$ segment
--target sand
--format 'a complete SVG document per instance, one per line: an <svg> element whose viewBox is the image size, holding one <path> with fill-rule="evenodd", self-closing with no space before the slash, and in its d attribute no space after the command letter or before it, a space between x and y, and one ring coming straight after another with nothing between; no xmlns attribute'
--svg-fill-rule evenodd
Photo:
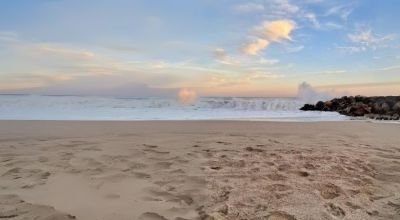
<svg viewBox="0 0 400 220"><path fill-rule="evenodd" d="M84 220L117 220L248 219L299 219L400 219L400 124L361 122L244 122L222 121L148 122L71 122L49 121L0 121L0 219L20 220L24 219L55 220L79 219Z"/></svg>

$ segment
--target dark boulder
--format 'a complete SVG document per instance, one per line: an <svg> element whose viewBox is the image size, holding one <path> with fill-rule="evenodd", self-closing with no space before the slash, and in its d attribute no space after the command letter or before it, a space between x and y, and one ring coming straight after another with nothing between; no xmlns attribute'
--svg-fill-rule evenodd
<svg viewBox="0 0 400 220"><path fill-rule="evenodd" d="M395 103L392 109L393 111L394 112L400 114L400 100L399 102Z"/></svg>
<svg viewBox="0 0 400 220"><path fill-rule="evenodd" d="M385 102L386 103L382 103L381 108L384 114L385 113L390 111L390 109L391 109L389 104Z"/></svg>
<svg viewBox="0 0 400 220"><path fill-rule="evenodd" d="M323 110L325 105L324 106L324 102L320 101L318 102L317 102L315 106L315 110L322 111Z"/></svg>
<svg viewBox="0 0 400 220"><path fill-rule="evenodd" d="M302 107L301 110L308 111L334 111L338 112L343 115L359 117L362 116L375 119L384 120L399 120L400 116L400 96L380 96L374 97L354 96L344 96L344 97L332 99L332 100L323 102L321 101L317 102L315 105L307 104Z"/></svg>
<svg viewBox="0 0 400 220"><path fill-rule="evenodd" d="M351 116L357 116L355 117L363 116L367 114L371 113L371 108L367 105L359 102L354 105L353 105L349 108L348 115Z"/></svg>
<svg viewBox="0 0 400 220"><path fill-rule="evenodd" d="M301 108L300 109L300 110L307 111L314 111L315 110L315 106L311 104L306 104Z"/></svg>

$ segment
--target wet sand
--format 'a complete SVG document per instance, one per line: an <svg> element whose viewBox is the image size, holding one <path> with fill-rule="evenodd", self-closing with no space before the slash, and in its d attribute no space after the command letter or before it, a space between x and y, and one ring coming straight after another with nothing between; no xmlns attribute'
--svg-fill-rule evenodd
<svg viewBox="0 0 400 220"><path fill-rule="evenodd" d="M75 219L88 220L122 220L240 219L400 219L400 124L391 124L364 122L237 122L233 121L131 122L0 121L0 218L14 220L30 219L53 220Z"/></svg>

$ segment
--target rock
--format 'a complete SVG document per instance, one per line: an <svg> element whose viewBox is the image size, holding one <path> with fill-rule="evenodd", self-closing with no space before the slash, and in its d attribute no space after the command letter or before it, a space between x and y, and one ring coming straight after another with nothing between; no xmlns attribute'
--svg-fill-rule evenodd
<svg viewBox="0 0 400 220"><path fill-rule="evenodd" d="M315 110L315 106L310 104L306 104L299 110L308 111L314 111Z"/></svg>
<svg viewBox="0 0 400 220"><path fill-rule="evenodd" d="M374 103L372 107L372 112L377 114L381 114L383 111L380 104L378 103Z"/></svg>
<svg viewBox="0 0 400 220"><path fill-rule="evenodd" d="M400 114L400 101L396 103L395 103L392 109L393 109L393 111Z"/></svg>
<svg viewBox="0 0 400 220"><path fill-rule="evenodd" d="M387 103L383 103L381 106L381 108L383 112L383 113L391 111L390 110L390 105Z"/></svg>
<svg viewBox="0 0 400 220"><path fill-rule="evenodd" d="M380 96L374 97L354 96L356 97L348 96L344 96L344 97L332 99L333 100L322 102L321 100L314 105L310 104L306 104L299 110L310 111L335 111L341 114L349 116L362 117L366 117L379 120L400 120L400 96Z"/></svg>
<svg viewBox="0 0 400 220"><path fill-rule="evenodd" d="M360 117L358 116L363 116L367 114L371 113L371 109L368 105L361 103L356 103L355 105L351 106L349 110L348 115L353 116Z"/></svg>
<svg viewBox="0 0 400 220"><path fill-rule="evenodd" d="M317 102L315 106L315 110L322 111L324 108L324 102L320 101L318 102Z"/></svg>

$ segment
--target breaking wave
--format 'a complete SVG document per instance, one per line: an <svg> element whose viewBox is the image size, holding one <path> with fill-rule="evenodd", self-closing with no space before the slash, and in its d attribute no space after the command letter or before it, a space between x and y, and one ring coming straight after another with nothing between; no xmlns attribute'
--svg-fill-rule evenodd
<svg viewBox="0 0 400 220"><path fill-rule="evenodd" d="M175 120L198 119L274 119L281 120L285 119L316 120L340 120L344 118L335 113L305 112L298 110L305 102L300 98L259 98L225 97L201 97L194 99L194 95L185 92L184 97L190 96L188 101L183 104L181 99L155 98L124 98L102 97L80 96L49 96L29 95L25 96L15 95L0 95L0 119L19 119L56 120Z"/></svg>

